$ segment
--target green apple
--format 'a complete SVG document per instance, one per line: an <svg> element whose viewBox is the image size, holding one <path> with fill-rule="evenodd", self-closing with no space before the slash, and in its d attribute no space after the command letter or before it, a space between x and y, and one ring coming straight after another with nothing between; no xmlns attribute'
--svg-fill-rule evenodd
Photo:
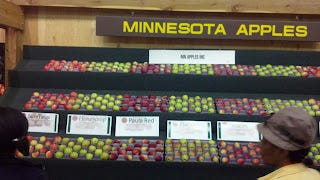
<svg viewBox="0 0 320 180"><path fill-rule="evenodd" d="M77 152L81 150L81 145L77 145L79 144L73 146L73 150Z"/></svg>
<svg viewBox="0 0 320 180"><path fill-rule="evenodd" d="M185 113L186 112L188 112L188 107L182 107L181 111Z"/></svg>
<svg viewBox="0 0 320 180"><path fill-rule="evenodd" d="M85 95L83 93L79 93L77 97L81 99L83 99Z"/></svg>
<svg viewBox="0 0 320 180"><path fill-rule="evenodd" d="M210 146L215 145L217 143L213 140L209 140L208 143Z"/></svg>
<svg viewBox="0 0 320 180"><path fill-rule="evenodd" d="M173 106L169 106L168 111L170 112L174 112L175 111L175 107Z"/></svg>
<svg viewBox="0 0 320 180"><path fill-rule="evenodd" d="M108 99L112 96L109 94L105 94L104 97L106 99Z"/></svg>
<svg viewBox="0 0 320 180"><path fill-rule="evenodd" d="M187 96L189 95L183 95L182 98L182 100L187 101L189 97Z"/></svg>
<svg viewBox="0 0 320 180"><path fill-rule="evenodd" d="M80 155L84 155L87 154L87 150L85 149L81 149L79 152Z"/></svg>
<svg viewBox="0 0 320 180"><path fill-rule="evenodd" d="M179 140L181 144L187 144L188 141L185 139L181 139Z"/></svg>
<svg viewBox="0 0 320 180"><path fill-rule="evenodd" d="M120 106L116 105L115 104L112 108L113 111L120 111Z"/></svg>
<svg viewBox="0 0 320 180"><path fill-rule="evenodd" d="M108 137L105 141L105 144L111 145L113 142L113 140L109 138Z"/></svg>
<svg viewBox="0 0 320 180"><path fill-rule="evenodd" d="M209 108L208 111L208 113L214 113L215 111L215 109L213 108Z"/></svg>
<svg viewBox="0 0 320 180"><path fill-rule="evenodd" d="M100 107L101 106L101 102L100 101L96 101L93 103L94 107Z"/></svg>
<svg viewBox="0 0 320 180"><path fill-rule="evenodd" d="M195 107L194 111L198 113L200 113L202 111L200 107Z"/></svg>
<svg viewBox="0 0 320 180"><path fill-rule="evenodd" d="M101 102L103 99L103 97L102 96L98 96L96 99L96 101L97 101Z"/></svg>
<svg viewBox="0 0 320 180"><path fill-rule="evenodd" d="M62 153L64 152L59 151L55 152L55 158L59 159L63 158L64 154Z"/></svg>
<svg viewBox="0 0 320 180"><path fill-rule="evenodd" d="M103 160L108 160L109 156L110 155L106 152L102 152L100 155L100 159Z"/></svg>
<svg viewBox="0 0 320 180"><path fill-rule="evenodd" d="M92 145L91 144L88 148L89 151L94 152L96 150L96 146Z"/></svg>
<svg viewBox="0 0 320 180"><path fill-rule="evenodd" d="M320 155L318 154L314 156L314 159L318 161L320 160Z"/></svg>
<svg viewBox="0 0 320 180"><path fill-rule="evenodd" d="M107 106L105 105L101 105L99 109L102 111L105 111L107 108Z"/></svg>
<svg viewBox="0 0 320 180"><path fill-rule="evenodd" d="M181 157L181 159L184 163L185 162L189 161L189 156L187 154L183 154Z"/></svg>
<svg viewBox="0 0 320 180"><path fill-rule="evenodd" d="M318 148L313 146L314 147L311 147L310 151L314 153L318 152Z"/></svg>
<svg viewBox="0 0 320 180"><path fill-rule="evenodd" d="M102 149L96 149L94 152L94 154L99 156L103 151Z"/></svg>
<svg viewBox="0 0 320 180"><path fill-rule="evenodd" d="M96 145L99 141L99 139L95 137L94 136L91 140L91 144Z"/></svg>
<svg viewBox="0 0 320 180"><path fill-rule="evenodd" d="M101 102L102 105L107 105L108 104L108 100L107 99L103 99Z"/></svg>
<svg viewBox="0 0 320 180"><path fill-rule="evenodd" d="M88 147L90 145L90 141L86 139L84 141L83 139L82 146L84 147Z"/></svg>
<svg viewBox="0 0 320 180"><path fill-rule="evenodd" d="M73 152L69 154L71 155L69 157L72 159L78 159L78 153L77 152Z"/></svg>
<svg viewBox="0 0 320 180"><path fill-rule="evenodd" d="M91 153L87 153L86 155L86 159L89 160L93 159L93 154Z"/></svg>
<svg viewBox="0 0 320 180"><path fill-rule="evenodd" d="M188 151L187 147L186 146L182 146L181 148L180 146L180 152L182 152L183 153Z"/></svg>
<svg viewBox="0 0 320 180"><path fill-rule="evenodd" d="M60 144L58 148L59 150L60 151L64 151L64 150L66 147L66 145L62 144L61 145Z"/></svg>
<svg viewBox="0 0 320 180"><path fill-rule="evenodd" d="M68 147L72 147L76 144L72 141L68 142Z"/></svg>
<svg viewBox="0 0 320 180"><path fill-rule="evenodd" d="M113 108L114 104L114 102L108 102L107 107L109 108Z"/></svg>
<svg viewBox="0 0 320 180"><path fill-rule="evenodd" d="M64 150L64 154L68 154L72 153L73 149L70 147L66 147Z"/></svg>
<svg viewBox="0 0 320 180"><path fill-rule="evenodd" d="M182 104L180 103L176 103L175 106L176 109L181 109L182 108Z"/></svg>
<svg viewBox="0 0 320 180"><path fill-rule="evenodd" d="M104 146L104 142L102 141L98 141L97 146L98 148L102 148Z"/></svg>
<svg viewBox="0 0 320 180"><path fill-rule="evenodd" d="M64 137L62 140L63 143L68 143L70 140L70 138Z"/></svg>
<svg viewBox="0 0 320 180"><path fill-rule="evenodd" d="M213 147L212 147L209 149L210 153L217 153L217 148Z"/></svg>
<svg viewBox="0 0 320 180"><path fill-rule="evenodd" d="M183 107L188 107L189 103L186 101L184 101L181 103Z"/></svg>
<svg viewBox="0 0 320 180"><path fill-rule="evenodd" d="M86 106L86 110L90 111L93 110L93 106L89 104Z"/></svg>
<svg viewBox="0 0 320 180"><path fill-rule="evenodd" d="M188 146L187 144L188 148L195 148L195 143L193 142L188 142Z"/></svg>
<svg viewBox="0 0 320 180"><path fill-rule="evenodd" d="M90 96L90 97L95 99L96 97L97 99L98 95L97 93L92 93Z"/></svg>
<svg viewBox="0 0 320 180"><path fill-rule="evenodd" d="M111 145L107 145L109 144L105 145L101 148L105 151L109 151L107 152L111 151L112 148Z"/></svg>

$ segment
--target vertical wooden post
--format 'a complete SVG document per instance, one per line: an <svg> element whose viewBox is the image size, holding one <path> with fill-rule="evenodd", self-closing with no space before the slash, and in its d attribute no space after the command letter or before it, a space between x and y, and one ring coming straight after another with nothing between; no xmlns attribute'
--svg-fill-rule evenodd
<svg viewBox="0 0 320 180"><path fill-rule="evenodd" d="M8 71L13 69L21 60L22 56L22 32L19 30L14 28L8 27L6 30L6 35L5 54L5 87L8 87L9 83L8 76Z"/></svg>

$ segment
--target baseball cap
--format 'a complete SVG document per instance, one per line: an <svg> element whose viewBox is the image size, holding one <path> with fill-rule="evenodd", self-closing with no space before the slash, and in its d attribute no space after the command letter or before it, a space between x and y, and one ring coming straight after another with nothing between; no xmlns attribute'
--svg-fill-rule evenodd
<svg viewBox="0 0 320 180"><path fill-rule="evenodd" d="M317 130L317 125L315 119L311 116L303 109L299 107L287 107L277 112L264 122L258 125L258 130L262 133L263 137L273 144L280 148L291 151L302 150L300 149L310 148L311 144L316 136Z"/></svg>

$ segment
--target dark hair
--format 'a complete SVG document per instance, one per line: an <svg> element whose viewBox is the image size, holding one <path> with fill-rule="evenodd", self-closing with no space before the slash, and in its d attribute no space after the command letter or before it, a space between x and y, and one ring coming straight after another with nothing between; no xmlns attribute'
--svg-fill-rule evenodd
<svg viewBox="0 0 320 180"><path fill-rule="evenodd" d="M3 154L11 154L15 153L15 150L18 149L21 153L25 154L25 155L29 153L29 145L28 141L26 137L28 130L28 121L24 115L19 111L15 109L7 107L0 107L0 153Z"/></svg>
<svg viewBox="0 0 320 180"><path fill-rule="evenodd" d="M289 152L288 156L291 163L301 163L301 162L305 164L307 166L312 166L313 162L312 160L306 157L308 153L310 150L310 148L305 148L307 149L303 149L295 151L289 151Z"/></svg>

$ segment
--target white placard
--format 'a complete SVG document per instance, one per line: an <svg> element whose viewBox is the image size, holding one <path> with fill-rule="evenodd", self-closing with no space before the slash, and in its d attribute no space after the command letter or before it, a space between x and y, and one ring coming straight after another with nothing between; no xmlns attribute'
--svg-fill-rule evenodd
<svg viewBox="0 0 320 180"><path fill-rule="evenodd" d="M170 139L194 139L207 140L211 140L212 138L212 131L211 122L209 121L194 121L178 120L180 121L172 120L168 120L167 123L167 138Z"/></svg>
<svg viewBox="0 0 320 180"><path fill-rule="evenodd" d="M149 50L149 63L152 64L235 64L235 50Z"/></svg>
<svg viewBox="0 0 320 180"><path fill-rule="evenodd" d="M159 117L157 116L117 116L116 119L116 123L115 136L131 136L129 137L138 136L154 136L158 137L159 135Z"/></svg>
<svg viewBox="0 0 320 180"><path fill-rule="evenodd" d="M59 118L59 114L53 113L49 113L31 112L23 112L28 120L29 126L28 132L33 132L52 133L57 133L58 131Z"/></svg>
<svg viewBox="0 0 320 180"><path fill-rule="evenodd" d="M238 141L242 141L259 142L261 139L261 135L258 131L257 125L260 123L252 122L243 122L223 121L218 121L217 124L217 139L220 140Z"/></svg>
<svg viewBox="0 0 320 180"><path fill-rule="evenodd" d="M67 119L67 124L66 133L69 134L75 134L96 135L106 135L110 136L111 134L112 116L96 115L86 115L72 114L68 114Z"/></svg>

